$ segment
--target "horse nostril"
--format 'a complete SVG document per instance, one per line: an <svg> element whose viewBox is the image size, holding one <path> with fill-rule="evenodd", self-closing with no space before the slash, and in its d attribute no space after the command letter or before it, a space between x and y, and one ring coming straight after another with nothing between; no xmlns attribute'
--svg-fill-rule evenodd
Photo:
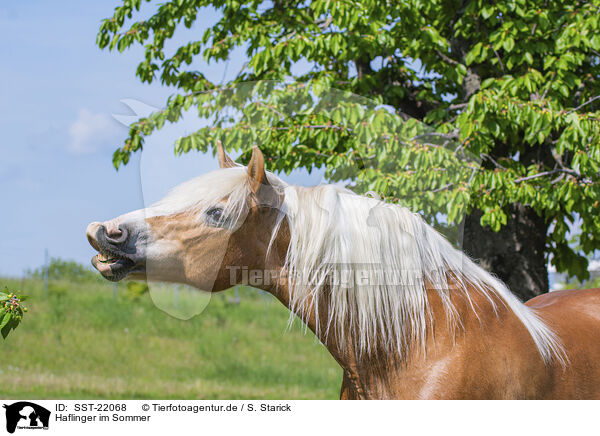
<svg viewBox="0 0 600 436"><path fill-rule="evenodd" d="M106 236L109 242L116 244L122 244L127 240L128 236L128 232L125 226L117 225L119 226L106 226Z"/></svg>
<svg viewBox="0 0 600 436"><path fill-rule="evenodd" d="M107 229L107 236L109 236L111 238L118 238L122 236L122 230L118 228L113 228L115 229Z"/></svg>

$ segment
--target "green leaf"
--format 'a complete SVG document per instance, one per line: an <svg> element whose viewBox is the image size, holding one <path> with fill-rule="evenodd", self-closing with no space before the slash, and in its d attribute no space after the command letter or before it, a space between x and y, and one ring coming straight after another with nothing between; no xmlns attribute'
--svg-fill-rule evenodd
<svg viewBox="0 0 600 436"><path fill-rule="evenodd" d="M0 329L4 328L10 321L12 317L12 314L7 312L5 314L0 322Z"/></svg>
<svg viewBox="0 0 600 436"><path fill-rule="evenodd" d="M488 18L494 14L495 10L493 6L491 5L486 5L481 9L481 13L480 11L482 17L487 20Z"/></svg>
<svg viewBox="0 0 600 436"><path fill-rule="evenodd" d="M2 334L3 339L5 339L13 328L13 320L11 319L5 326L0 329L0 333Z"/></svg>
<svg viewBox="0 0 600 436"><path fill-rule="evenodd" d="M483 47L482 43L478 43L470 50L465 59L465 64L469 65L476 61L481 53Z"/></svg>
<svg viewBox="0 0 600 436"><path fill-rule="evenodd" d="M481 84L481 88L483 89L487 88L492 85L492 84L496 82L496 79L494 78L487 78L489 79L485 79Z"/></svg>
<svg viewBox="0 0 600 436"><path fill-rule="evenodd" d="M503 41L502 45L505 51L510 52L513 50L515 46L515 42L513 38L512 37L508 37Z"/></svg>
<svg viewBox="0 0 600 436"><path fill-rule="evenodd" d="M569 97L570 93L569 92L569 88L567 87L568 86L563 84L559 86L559 92L565 97Z"/></svg>

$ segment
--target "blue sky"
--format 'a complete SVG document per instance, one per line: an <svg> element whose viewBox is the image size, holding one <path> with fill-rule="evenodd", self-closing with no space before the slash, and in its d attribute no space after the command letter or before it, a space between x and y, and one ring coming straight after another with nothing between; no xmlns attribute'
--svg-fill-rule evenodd
<svg viewBox="0 0 600 436"><path fill-rule="evenodd" d="M131 115L132 111L120 101L126 99L142 102L149 107L161 107L172 90L157 84L141 84L135 76L135 69L143 53L138 47L122 54L102 51L95 46L95 38L101 19L110 16L118 0L106 0L98 2L30 0L26 2L6 1L0 2L0 131L0 196L2 207L0 218L0 275L19 276L26 269L42 265L46 247L52 256L75 260L87 264L94 253L85 239L85 228L90 221L107 219L144 206L144 193L147 201L156 199L177 183L215 168L213 156L193 155L175 158L172 151L173 143L178 137L199 127L198 121L188 118L178 125L166 127L148 141L143 156L139 155L117 172L112 166L110 155L126 136L126 128L113 118L113 114ZM237 56L226 68L225 64L195 66L217 81L238 71L243 61L242 56ZM203 13L193 29L177 34L173 45L201 35L204 28L219 17L210 11ZM151 12L152 7L145 4L143 12ZM307 179L301 173L291 179Z"/></svg>

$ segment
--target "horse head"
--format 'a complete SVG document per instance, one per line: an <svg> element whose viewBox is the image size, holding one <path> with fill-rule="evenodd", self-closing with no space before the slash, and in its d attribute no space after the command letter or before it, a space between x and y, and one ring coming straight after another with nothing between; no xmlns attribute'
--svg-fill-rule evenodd
<svg viewBox="0 0 600 436"><path fill-rule="evenodd" d="M264 156L256 146L247 168L237 164L224 152L220 142L217 151L220 169L177 186L163 199L147 208L128 213L104 222L92 222L87 228L87 237L93 248L100 253L92 258L92 265L108 280L117 281L127 278L135 278L188 284L207 291L218 291L230 288L243 280L244 271L265 271L277 258L278 253L285 257L273 244L274 228L282 222L281 208L285 186L277 177L265 171Z"/></svg>

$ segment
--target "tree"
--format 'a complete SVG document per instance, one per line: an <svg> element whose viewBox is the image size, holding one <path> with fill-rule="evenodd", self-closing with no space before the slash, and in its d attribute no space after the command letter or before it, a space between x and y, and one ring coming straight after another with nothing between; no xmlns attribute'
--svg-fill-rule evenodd
<svg viewBox="0 0 600 436"><path fill-rule="evenodd" d="M48 269L48 276L53 279L60 279L82 281L96 281L100 280L97 273L90 268L73 261L52 257L47 267ZM27 277L40 279L44 277L46 267L44 266L35 269L26 271L26 275Z"/></svg>
<svg viewBox="0 0 600 436"><path fill-rule="evenodd" d="M113 162L117 168L143 147L144 138L194 106L201 117L214 117L213 125L176 141L175 152L206 151L220 138L228 149L243 150L242 160L248 160L251 145L258 142L272 158L269 169L288 171L297 167L325 167L329 178L343 181L351 175L356 191L374 190L423 214L434 224L440 225L440 210L449 224L464 220L464 249L503 279L514 292L527 299L548 289L546 261L582 279L587 279L587 255L600 247L600 1L511 0L502 2L433 0L429 1L316 0L309 2L286 0L240 2L236 0L174 0L163 3L145 20L136 21L142 0L126 0L101 24L97 39L98 46L121 51L135 44L144 44L145 55L136 72L143 83L158 80L177 89L160 111L131 125L126 143L115 152ZM193 67L192 62L200 57L209 62L227 60L237 46L245 49L249 61L234 79L220 88ZM196 39L168 53L164 46L179 26L192 27L204 8L214 7L223 17ZM343 105L327 104L323 89L334 89L370 98L374 105L354 98L341 98ZM568 224L580 220L577 249L567 243ZM480 164L465 163L467 155L479 157ZM240 116L234 119L224 107L234 107ZM298 85L280 84L291 77Z"/></svg>

